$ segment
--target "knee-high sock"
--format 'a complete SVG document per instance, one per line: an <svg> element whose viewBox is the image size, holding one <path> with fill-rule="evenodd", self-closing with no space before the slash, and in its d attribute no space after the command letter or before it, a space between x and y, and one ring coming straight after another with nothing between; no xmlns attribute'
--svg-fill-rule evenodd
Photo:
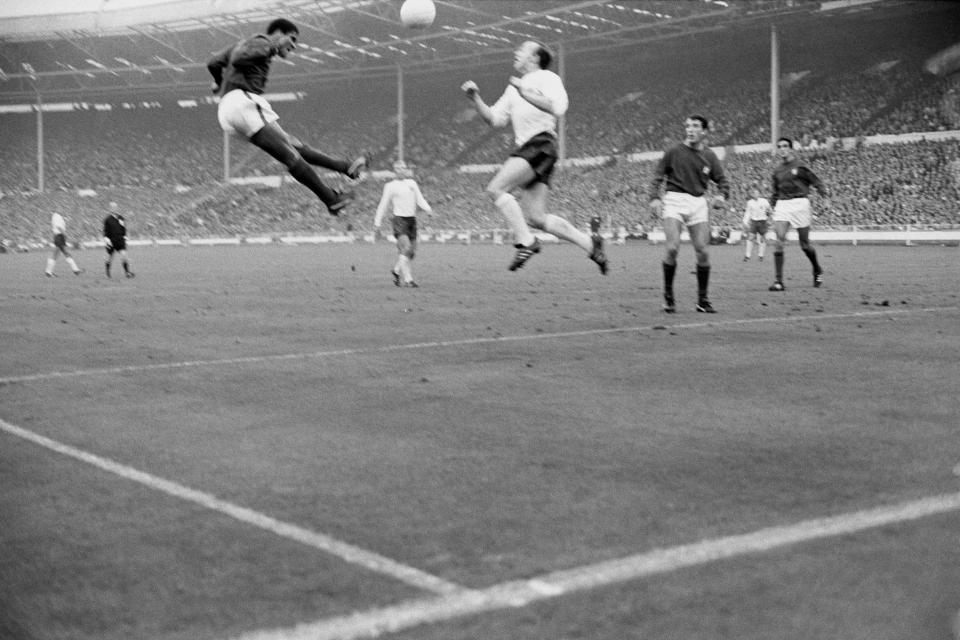
<svg viewBox="0 0 960 640"><path fill-rule="evenodd" d="M398 261L399 265L399 271L404 282L411 282L413 279L410 257L401 254Z"/></svg>
<svg viewBox="0 0 960 640"><path fill-rule="evenodd" d="M503 193L496 199L495 203L507 221L514 234L514 239L516 244L526 246L530 245L535 239L527 224L520 206L515 197L509 193Z"/></svg>
<svg viewBox="0 0 960 640"><path fill-rule="evenodd" d="M543 230L562 239L566 240L579 246L587 252L592 252L592 242L590 237L585 233L579 230L565 219L559 216L552 214L546 214L544 223Z"/></svg>
<svg viewBox="0 0 960 640"><path fill-rule="evenodd" d="M307 145L302 145L294 147L305 161L312 165L318 166L342 173L346 173L350 165L348 161L331 157Z"/></svg>
<svg viewBox="0 0 960 640"><path fill-rule="evenodd" d="M782 282L783 278L784 254L783 250L776 250L774 253L775 275L775 282Z"/></svg>
<svg viewBox="0 0 960 640"><path fill-rule="evenodd" d="M758 253L759 258L763 258L764 256L766 244L765 240L761 237L758 237L757 241Z"/></svg>
<svg viewBox="0 0 960 640"><path fill-rule="evenodd" d="M67 264L69 265L73 272L77 272L81 270L80 269L73 258L71 257L67 257L66 260Z"/></svg>
<svg viewBox="0 0 960 640"><path fill-rule="evenodd" d="M809 260L812 266L815 273L820 273L821 269L818 258L816 250L812 247L806 247L803 251Z"/></svg>
<svg viewBox="0 0 960 640"><path fill-rule="evenodd" d="M309 188L325 205L329 206L338 200L338 194L332 189L324 184L315 170L306 163L302 158L298 158L289 169L289 174L299 182Z"/></svg>
<svg viewBox="0 0 960 640"><path fill-rule="evenodd" d="M699 298L703 299L708 297L708 288L710 272L711 268L710 265L697 265L696 270L696 274L698 286L698 294Z"/></svg>
<svg viewBox="0 0 960 640"><path fill-rule="evenodd" d="M673 297L673 282L677 266L676 263L670 264L665 263L662 263L664 284L664 293L666 296Z"/></svg>
<svg viewBox="0 0 960 640"><path fill-rule="evenodd" d="M54 270L55 264L55 258L47 258L45 273L52 274Z"/></svg>

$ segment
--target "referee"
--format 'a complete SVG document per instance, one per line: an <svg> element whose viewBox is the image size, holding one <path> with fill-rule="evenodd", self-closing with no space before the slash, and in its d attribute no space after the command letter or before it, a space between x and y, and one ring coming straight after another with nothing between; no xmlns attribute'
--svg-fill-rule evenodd
<svg viewBox="0 0 960 640"><path fill-rule="evenodd" d="M124 218L118 211L118 206L116 202L109 202L109 215L104 219L103 232L107 256L105 262L106 277L111 278L111 269L114 253L119 253L126 278L133 278L135 274L130 269L126 251L126 235L127 231Z"/></svg>

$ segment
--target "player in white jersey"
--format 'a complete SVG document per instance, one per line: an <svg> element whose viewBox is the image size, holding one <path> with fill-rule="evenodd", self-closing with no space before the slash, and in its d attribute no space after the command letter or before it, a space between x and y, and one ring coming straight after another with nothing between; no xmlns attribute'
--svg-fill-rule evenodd
<svg viewBox="0 0 960 640"><path fill-rule="evenodd" d="M757 252L759 261L763 261L766 244L766 235L768 228L768 223L772 210L768 200L760 196L759 188L754 187L751 191L751 197L746 203L744 215L742 222L745 239L745 252L744 261L750 261L752 250L752 243L757 244Z"/></svg>
<svg viewBox="0 0 960 640"><path fill-rule="evenodd" d="M393 164L396 178L384 184L383 193L375 214L374 225L378 230L388 209L392 212L392 227L397 246L398 258L391 271L395 286L418 287L412 276L411 263L416 253L418 233L416 216L418 209L430 213L432 209L423 196L410 168L403 162L399 161Z"/></svg>
<svg viewBox="0 0 960 640"><path fill-rule="evenodd" d="M485 189L507 221L514 235L516 254L508 269L515 271L542 248L540 243L531 230L531 226L578 245L598 264L603 274L607 273L608 265L601 236L597 233L590 235L579 230L562 217L546 212L550 176L558 159L557 138L557 121L568 110L568 97L561 78L549 69L553 55L543 44L527 40L514 51L513 67L518 75L510 77L508 86L502 95L492 106L485 103L475 82L470 79L461 85L461 89L473 103L482 119L493 127L512 125L517 146ZM510 193L517 188L522 189L521 203Z"/></svg>
<svg viewBox="0 0 960 640"><path fill-rule="evenodd" d="M51 256L47 259L45 273L46 277L55 277L54 269L57 257L62 254L75 275L79 275L83 271L76 263L68 251L66 238L65 234L66 230L66 224L65 220L61 214L54 212L51 217L51 224L54 248Z"/></svg>

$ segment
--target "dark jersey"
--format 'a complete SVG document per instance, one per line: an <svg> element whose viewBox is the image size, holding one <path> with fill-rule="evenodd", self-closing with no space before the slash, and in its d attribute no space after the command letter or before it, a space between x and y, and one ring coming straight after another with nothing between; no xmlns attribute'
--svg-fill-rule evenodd
<svg viewBox="0 0 960 640"><path fill-rule="evenodd" d="M730 186L719 160L715 153L707 147L695 149L685 144L678 144L666 151L656 167L655 174L650 186L649 195L651 200L660 198L660 184L666 182L666 190L685 193L698 197L704 195L711 181L715 183L724 197L729 200Z"/></svg>
<svg viewBox="0 0 960 640"><path fill-rule="evenodd" d="M784 200L807 197L812 186L823 197L827 197L827 191L825 186L818 176L797 160L793 160L781 164L774 170L772 183L773 191L770 201L771 206L775 205L778 200Z"/></svg>
<svg viewBox="0 0 960 640"><path fill-rule="evenodd" d="M103 228L103 235L113 243L117 244L125 240L126 232L124 217L119 214L111 214L105 218Z"/></svg>
<svg viewBox="0 0 960 640"><path fill-rule="evenodd" d="M257 94L263 94L272 58L277 52L266 35L261 34L242 41L226 49L215 56L208 62L207 67L214 80L219 95L223 95L235 88Z"/></svg>

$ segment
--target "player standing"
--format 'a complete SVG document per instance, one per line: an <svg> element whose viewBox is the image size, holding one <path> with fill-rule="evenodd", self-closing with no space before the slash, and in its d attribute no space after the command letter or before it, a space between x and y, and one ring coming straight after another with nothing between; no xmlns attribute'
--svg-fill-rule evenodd
<svg viewBox="0 0 960 640"><path fill-rule="evenodd" d="M299 35L299 29L289 20L277 18L268 25L266 34L260 34L239 42L216 55L208 62L207 67L214 79L213 88L221 97L218 109L218 120L225 131L241 135L284 165L292 177L310 189L325 205L332 215L336 215L353 200L353 193L334 190L324 183L310 164L342 173L355 180L368 163L366 156L362 155L352 162L327 156L286 133L278 124L279 118L263 95L272 59L276 56L286 59L295 48Z"/></svg>
<svg viewBox="0 0 960 640"><path fill-rule="evenodd" d="M707 248L710 240L709 207L706 194L710 182L715 183L721 194L714 199L713 207L722 207L730 192L730 187L719 159L705 142L709 126L708 120L703 115L690 115L684 122L685 140L667 150L657 165L649 191L651 212L657 217L662 216L665 238L665 252L662 264L664 284L664 313L676 313L673 285L682 230L687 228L696 256L696 274L698 286L698 302L696 308L697 312L716 313L708 296L708 287L711 268ZM661 185L665 185L664 192L661 197Z"/></svg>
<svg viewBox="0 0 960 640"><path fill-rule="evenodd" d="M432 209L423 196L411 170L405 163L399 161L394 164L396 178L386 183L374 219L374 227L378 229L388 209L392 210L392 227L397 246L398 258L391 271L395 286L418 287L412 276L411 264L416 252L418 235L416 214L418 209L430 213Z"/></svg>
<svg viewBox="0 0 960 640"><path fill-rule="evenodd" d="M510 77L508 87L492 107L481 98L477 84L471 80L464 82L461 89L473 103L482 119L494 128L512 124L517 146L485 189L507 221L514 234L516 253L508 268L512 271L519 269L535 254L541 250L540 242L530 230L531 226L580 246L599 267L603 274L607 274L608 264L601 235L587 235L559 216L546 213L550 177L558 158L557 139L557 121L568 110L568 97L561 78L549 69L553 55L543 44L526 40L514 52L513 68L520 75ZM522 205L510 192L518 188L522 190Z"/></svg>
<svg viewBox="0 0 960 640"><path fill-rule="evenodd" d="M109 213L104 220L103 227L103 234L107 256L105 262L105 272L107 277L111 278L111 267L114 254L118 253L121 257L123 269L127 278L133 278L135 274L130 269L126 251L126 240L127 230L124 216L119 213L119 208L117 202L109 202Z"/></svg>
<svg viewBox="0 0 960 640"><path fill-rule="evenodd" d="M750 261L752 250L752 242L757 244L758 260L762 262L764 257L769 218L771 213L771 207L768 200L760 196L759 188L753 187L751 191L751 197L746 203L744 215L742 222L745 236L745 252L744 261Z"/></svg>
<svg viewBox="0 0 960 640"><path fill-rule="evenodd" d="M784 291L783 279L784 249L788 230L792 226L797 230L799 245L811 264L813 272L813 287L820 287L823 282L823 269L819 263L817 253L808 240L812 219L811 203L808 197L811 187L815 189L823 200L823 206L829 206L829 197L826 187L819 177L807 167L801 163L793 149L793 140L788 137L781 137L776 144L776 153L781 161L773 173L773 190L771 201L773 208L773 222L776 238L774 252L775 274L775 282L769 287L769 291Z"/></svg>

